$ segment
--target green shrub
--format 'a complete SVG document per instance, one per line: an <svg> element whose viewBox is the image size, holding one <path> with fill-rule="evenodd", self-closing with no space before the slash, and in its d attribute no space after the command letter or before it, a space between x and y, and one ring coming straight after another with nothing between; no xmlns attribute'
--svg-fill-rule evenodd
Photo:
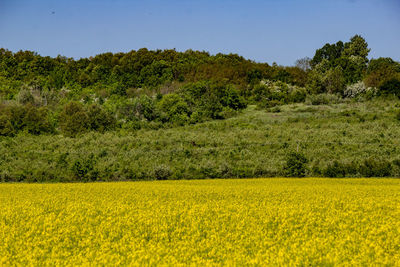
<svg viewBox="0 0 400 267"><path fill-rule="evenodd" d="M307 170L307 166L308 160L303 153L296 152L293 152L289 153L286 159L286 164L284 167L284 174L289 177L304 177L306 174Z"/></svg>
<svg viewBox="0 0 400 267"><path fill-rule="evenodd" d="M171 171L169 167L165 165L159 165L154 168L153 172L152 176L153 174L154 179L159 180L167 180L171 175Z"/></svg>
<svg viewBox="0 0 400 267"><path fill-rule="evenodd" d="M368 158L370 159L365 159L363 163L359 166L359 171L363 176L368 177L381 177L390 176L392 168L392 167L391 163L385 160L377 160L373 158Z"/></svg>
<svg viewBox="0 0 400 267"><path fill-rule="evenodd" d="M158 115L156 109L154 102L152 98L146 95L141 96L134 99L135 110L137 115L135 115L141 119L143 118L149 121L156 119Z"/></svg>
<svg viewBox="0 0 400 267"><path fill-rule="evenodd" d="M345 177L346 175L346 170L343 164L339 163L336 159L333 163L329 164L325 170L323 172L323 176L328 177L333 177L331 178L338 177Z"/></svg>
<svg viewBox="0 0 400 267"><path fill-rule="evenodd" d="M25 128L26 124L26 118L25 120L26 114L26 110L25 106L13 105L14 106L9 106L5 107L2 111L2 113L8 116L11 123L15 131L15 132L19 132L23 130Z"/></svg>
<svg viewBox="0 0 400 267"><path fill-rule="evenodd" d="M31 134L38 135L44 133L54 133L54 125L50 121L48 109L44 107L38 108L29 104L25 106L4 106L0 107L0 135L12 136L21 131L25 131Z"/></svg>
<svg viewBox="0 0 400 267"><path fill-rule="evenodd" d="M187 104L178 94L172 93L170 94L164 95L161 100L157 103L157 106L162 113L162 119L167 122L171 122L182 123L186 122L188 119L189 109Z"/></svg>
<svg viewBox="0 0 400 267"><path fill-rule="evenodd" d="M99 171L95 170L95 159L93 154L90 154L88 158L82 159L78 159L73 162L70 169L71 169L74 178L79 181L93 181L97 180L98 172Z"/></svg>
<svg viewBox="0 0 400 267"><path fill-rule="evenodd" d="M70 137L74 137L80 134L88 131L89 125L89 118L86 112L84 107L82 103L76 102L70 102L64 106L64 108L60 115L59 120L59 125L64 135Z"/></svg>
<svg viewBox="0 0 400 267"><path fill-rule="evenodd" d="M280 113L281 112L281 108L279 106L275 106L275 107L270 108L270 112L275 113Z"/></svg>
<svg viewBox="0 0 400 267"><path fill-rule="evenodd" d="M259 84L255 86L254 87L252 91L253 95L253 99L258 102L261 101L269 96L271 92L267 85L263 84Z"/></svg>
<svg viewBox="0 0 400 267"><path fill-rule="evenodd" d="M114 117L108 112L104 111L100 106L96 104L93 104L88 107L87 114L88 119L87 123L90 130L92 130L102 132L115 129L116 125L116 121Z"/></svg>
<svg viewBox="0 0 400 267"><path fill-rule="evenodd" d="M289 101L295 103L300 103L305 101L307 94L306 90L301 88L300 88L292 91L289 96Z"/></svg>
<svg viewBox="0 0 400 267"><path fill-rule="evenodd" d="M396 177L400 177L400 159L396 159L392 161L393 171L393 175Z"/></svg>
<svg viewBox="0 0 400 267"><path fill-rule="evenodd" d="M15 131L13 126L11 122L9 117L8 116L3 114L4 115L0 115L0 136L13 136L15 135Z"/></svg>
<svg viewBox="0 0 400 267"><path fill-rule="evenodd" d="M53 133L54 131L54 127L50 122L48 111L48 109L44 107L38 108L29 105L29 106L26 107L25 124L25 128L27 132L31 134L38 135L44 133Z"/></svg>
<svg viewBox="0 0 400 267"><path fill-rule="evenodd" d="M159 115L153 99L146 95L142 95L138 97L135 97L132 101L128 100L121 104L118 109L117 112L120 118L129 121L134 121L141 120L152 121L156 119Z"/></svg>
<svg viewBox="0 0 400 267"><path fill-rule="evenodd" d="M400 97L400 80L396 79L398 78L393 78L383 83L379 88L381 93L384 94L393 94L399 97Z"/></svg>
<svg viewBox="0 0 400 267"><path fill-rule="evenodd" d="M223 109L223 105L220 102L218 98L215 94L209 94L203 98L205 99L201 100L203 101L197 109L207 118L218 119L222 119L224 118L222 114L221 113Z"/></svg>
<svg viewBox="0 0 400 267"><path fill-rule="evenodd" d="M202 82L191 83L184 86L180 91L180 93L185 100L191 112L197 112L195 120L202 121L207 118L218 119L222 119L229 116L234 111L243 109L248 105L237 89L232 85L228 84L224 81L200 81Z"/></svg>
<svg viewBox="0 0 400 267"><path fill-rule="evenodd" d="M247 105L244 99L240 96L238 91L231 85L227 85L222 88L219 88L220 100L221 104L226 107L228 107L234 110L239 110L245 108Z"/></svg>

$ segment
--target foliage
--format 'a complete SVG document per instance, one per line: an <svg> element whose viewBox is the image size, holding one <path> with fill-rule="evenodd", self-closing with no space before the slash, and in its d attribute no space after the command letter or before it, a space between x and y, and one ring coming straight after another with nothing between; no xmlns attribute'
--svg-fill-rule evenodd
<svg viewBox="0 0 400 267"><path fill-rule="evenodd" d="M94 155L90 154L88 158L80 159L75 160L71 166L71 169L74 180L75 179L78 181L95 181L97 178L98 172L94 169L95 163Z"/></svg>
<svg viewBox="0 0 400 267"><path fill-rule="evenodd" d="M224 55L220 54L213 56L206 52L194 51L178 52L174 50L160 50L152 51L145 49L133 50L127 53L103 53L90 58L83 58L76 60L59 56L58 58L44 57L30 51L21 51L14 53L5 49L0 48L0 84L4 85L0 91L1 96L14 97L19 90L20 83L28 83L29 87L32 81L42 90L48 89L58 91L64 88L81 88L76 93L81 97L85 88L95 93L97 88L106 89L112 94L126 96L128 91L133 88L147 88L154 91L172 82L196 82L206 80L226 80L233 84L242 91L246 89L248 83L256 83L263 79L273 79L293 83L302 86L306 77L305 71L297 67L288 67L276 66L272 67L265 63L257 63L243 58L235 54Z"/></svg>
<svg viewBox="0 0 400 267"><path fill-rule="evenodd" d="M101 108L98 104L93 104L88 107L87 111L87 115L88 121L87 120L88 128L91 130L96 131L103 132L115 129L116 125L116 121L114 117L109 113Z"/></svg>
<svg viewBox="0 0 400 267"><path fill-rule="evenodd" d="M317 50L312 60L306 58L298 61L294 67L288 67L254 62L234 54L211 55L207 52L164 50L150 51L146 49L124 53L105 53L89 58L76 59L61 57L43 57L31 51L12 52L0 48L0 178L5 181L70 181L148 179L183 179L275 176L279 175L350 176L400 176L400 170L393 160L398 153L397 145L399 125L396 117L399 104L397 98L389 95L399 95L400 64L389 58L368 59L368 43L358 34L345 43L328 44ZM309 163L287 158L288 152L299 148ZM367 160L373 154L378 163ZM94 154L89 160L88 151Z"/></svg>
<svg viewBox="0 0 400 267"><path fill-rule="evenodd" d="M153 175L154 179L159 180L164 180L168 179L171 175L171 172L169 167L164 165L159 165L154 168L154 172Z"/></svg>
<svg viewBox="0 0 400 267"><path fill-rule="evenodd" d="M380 92L383 94L392 94L397 96L400 97L400 79L393 78L383 83L380 87Z"/></svg>
<svg viewBox="0 0 400 267"><path fill-rule="evenodd" d="M187 104L182 97L181 97L177 94L171 93L173 94L168 94L163 97L157 104L159 109L162 114L162 120L169 121L167 122L185 123L185 122L188 118L189 113L189 109Z"/></svg>
<svg viewBox="0 0 400 267"><path fill-rule="evenodd" d="M48 113L48 109L44 107L38 108L29 104L24 106L16 105L10 105L6 106L0 105L0 135L7 136L12 136L19 132L26 132L35 135L50 133L54 133L54 126L51 121Z"/></svg>
<svg viewBox="0 0 400 267"><path fill-rule="evenodd" d="M52 130L22 128L21 111L11 119L9 115L3 115L1 122L3 135L12 136L22 131L35 133L57 133L56 129L66 136L74 137L89 131L102 132L123 129L129 131L134 131L144 128L156 129L200 123L212 119L225 119L235 116L250 103L265 109L286 104L308 102L323 104L341 102L333 99L332 95L354 98L358 101L368 100L378 95L397 94L397 83L400 79L400 64L389 58L368 59L369 50L367 42L360 35L356 35L347 42L340 41L334 44L327 44L316 51L312 59L306 57L297 61L294 66L280 66L276 64L257 63L235 54L218 54L214 55L204 52L190 50L183 52L172 50L158 50L152 51L145 48L124 53L104 53L88 58L75 59L59 56L55 58L41 56L33 51L19 51L14 53L5 49L0 49L0 103L4 106L12 106L16 103L22 106L34 106L46 110L44 124L49 117ZM73 102L82 104L79 108L68 115L66 106ZM38 121L34 117L35 112L30 112L32 119Z"/></svg>
<svg viewBox="0 0 400 267"><path fill-rule="evenodd" d="M4 114L0 115L0 136L14 136L15 132L14 128L10 120L9 116L8 116Z"/></svg>
<svg viewBox="0 0 400 267"><path fill-rule="evenodd" d="M187 103L192 112L193 115L199 117L197 120L202 120L210 118L215 119L220 119L225 118L226 113L229 113L230 110L237 111L246 108L247 104L246 102L235 87L222 81L208 81L210 82L202 81L204 82L190 83L181 89L180 93Z"/></svg>
<svg viewBox="0 0 400 267"><path fill-rule="evenodd" d="M300 88L296 86L292 86L279 81L277 82L267 80L262 82L253 88L254 100L257 102L259 107L265 107L267 108L279 105L291 103L297 103L304 102L306 98L307 93L304 88Z"/></svg>
<svg viewBox="0 0 400 267"><path fill-rule="evenodd" d="M302 177L306 176L308 159L306 158L304 154L297 152L292 152L290 153L289 153L286 160L286 164L284 168L284 171L288 177Z"/></svg>
<svg viewBox="0 0 400 267"><path fill-rule="evenodd" d="M74 137L79 134L87 131L89 126L89 118L84 108L83 104L76 102L71 102L65 105L63 110L60 114L59 122L61 130L65 136Z"/></svg>
<svg viewBox="0 0 400 267"><path fill-rule="evenodd" d="M385 82L395 77L399 77L400 71L400 63L396 62L390 58L381 58L375 59L371 59L368 65L366 77L364 79L365 83L370 87L374 87L378 88Z"/></svg>
<svg viewBox="0 0 400 267"><path fill-rule="evenodd" d="M343 96L347 98L356 98L364 95L368 97L369 98L376 95L376 91L372 88L370 87L366 87L365 83L362 81L361 81L354 84L348 85L344 91Z"/></svg>
<svg viewBox="0 0 400 267"><path fill-rule="evenodd" d="M314 73L311 81L307 82L314 88L312 90L317 93L328 92L334 93L335 92L341 92L343 85L355 83L362 79L367 68L368 59L367 57L370 51L367 43L363 37L356 35L351 38L349 42L344 43L340 41L335 44L327 44L317 50L311 62L311 65ZM319 87L317 80L322 78L317 74L323 75L326 71L329 77L326 78L327 86L323 86ZM321 65L324 65L325 70L321 72ZM331 83L335 81L335 85Z"/></svg>
<svg viewBox="0 0 400 267"><path fill-rule="evenodd" d="M73 139L59 135L44 135L38 136L15 132L13 124L9 129L14 132L15 138L0 137L0 180L15 181L68 181L79 180L70 167L77 161L83 163L92 152L94 156L93 167L96 174L96 181L131 180L153 180L156 166L168 166L169 174L168 179L201 179L213 177L224 178L249 177L266 177L286 175L285 169L288 152L300 150L309 161L305 166L308 167L307 176L343 176L342 171L337 171L338 175L325 171L330 166L345 170L345 177L360 177L368 175L365 171L361 172L360 166L365 166L364 161L372 156L380 162L390 162L392 168L387 176L400 176L400 170L394 162L399 153L398 145L400 125L396 117L400 100L379 97L369 101L355 102L351 101L325 105L307 105L302 103L277 106L274 110L258 110L253 104L236 116L225 120L208 120L194 124L189 124L179 127L163 127L155 121L151 121L148 126L132 131L124 128L102 133L96 132L86 132ZM339 165L333 166L336 160ZM85 176L84 180L90 180Z"/></svg>
<svg viewBox="0 0 400 267"><path fill-rule="evenodd" d="M388 161L382 160L378 160L373 158L369 158L364 160L360 167L360 172L363 176L368 177L381 177L390 176L392 170L392 166L390 162Z"/></svg>
<svg viewBox="0 0 400 267"><path fill-rule="evenodd" d="M18 103L21 104L29 104L33 105L35 103L34 98L30 91L30 90L25 89L21 89L18 94L17 99Z"/></svg>
<svg viewBox="0 0 400 267"><path fill-rule="evenodd" d="M59 122L61 130L65 136L73 137L91 130L94 131L103 132L115 129L116 125L116 121L114 117L109 113L96 104L92 104L87 107L79 102L70 102L65 105L62 112L60 114Z"/></svg>
<svg viewBox="0 0 400 267"><path fill-rule="evenodd" d="M323 173L324 176L334 178L332 177L337 177L341 178L346 176L346 167L342 164L340 164L336 159L335 161L327 166Z"/></svg>

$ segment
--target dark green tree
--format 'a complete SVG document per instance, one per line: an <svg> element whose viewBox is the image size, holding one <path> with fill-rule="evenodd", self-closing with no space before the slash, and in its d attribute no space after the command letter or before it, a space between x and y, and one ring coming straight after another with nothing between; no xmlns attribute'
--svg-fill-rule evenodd
<svg viewBox="0 0 400 267"><path fill-rule="evenodd" d="M88 127L91 130L102 132L115 129L116 125L116 119L109 113L102 109L99 105L95 104L93 104L88 107L87 113L88 121L87 119Z"/></svg>
<svg viewBox="0 0 400 267"><path fill-rule="evenodd" d="M306 158L304 154L297 152L292 152L288 154L284 168L284 172L286 176L293 177L302 177L306 176L308 159Z"/></svg>
<svg viewBox="0 0 400 267"><path fill-rule="evenodd" d="M59 119L59 124L60 128L64 135L71 137L74 137L89 130L89 118L86 112L84 107L81 103L77 102L71 102L66 104L60 114Z"/></svg>

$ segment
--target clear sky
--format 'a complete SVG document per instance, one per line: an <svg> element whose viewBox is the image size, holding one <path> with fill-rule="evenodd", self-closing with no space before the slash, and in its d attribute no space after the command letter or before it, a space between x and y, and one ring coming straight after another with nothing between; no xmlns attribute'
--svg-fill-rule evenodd
<svg viewBox="0 0 400 267"><path fill-rule="evenodd" d="M53 56L62 55L76 58L93 56L105 52L125 52L145 47L152 49L169 49L174 48L178 51L184 51L188 49L208 51L212 53L236 53L258 62L276 62L282 65L293 65L296 59L307 56L312 57L316 49L328 42L347 41L355 34L361 34L367 41L371 50L370 57L390 57L400 62L400 0L232 0L60 0L0 0L0 46L15 52L19 50L33 50L44 56Z"/></svg>

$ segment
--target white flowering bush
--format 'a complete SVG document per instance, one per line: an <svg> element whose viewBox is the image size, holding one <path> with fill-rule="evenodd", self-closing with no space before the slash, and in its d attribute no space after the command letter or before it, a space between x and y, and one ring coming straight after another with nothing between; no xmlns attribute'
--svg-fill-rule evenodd
<svg viewBox="0 0 400 267"><path fill-rule="evenodd" d="M363 81L360 81L354 84L348 85L344 91L344 97L349 98L355 98L365 94L371 95L375 95L376 93L376 89L371 87L367 87Z"/></svg>

